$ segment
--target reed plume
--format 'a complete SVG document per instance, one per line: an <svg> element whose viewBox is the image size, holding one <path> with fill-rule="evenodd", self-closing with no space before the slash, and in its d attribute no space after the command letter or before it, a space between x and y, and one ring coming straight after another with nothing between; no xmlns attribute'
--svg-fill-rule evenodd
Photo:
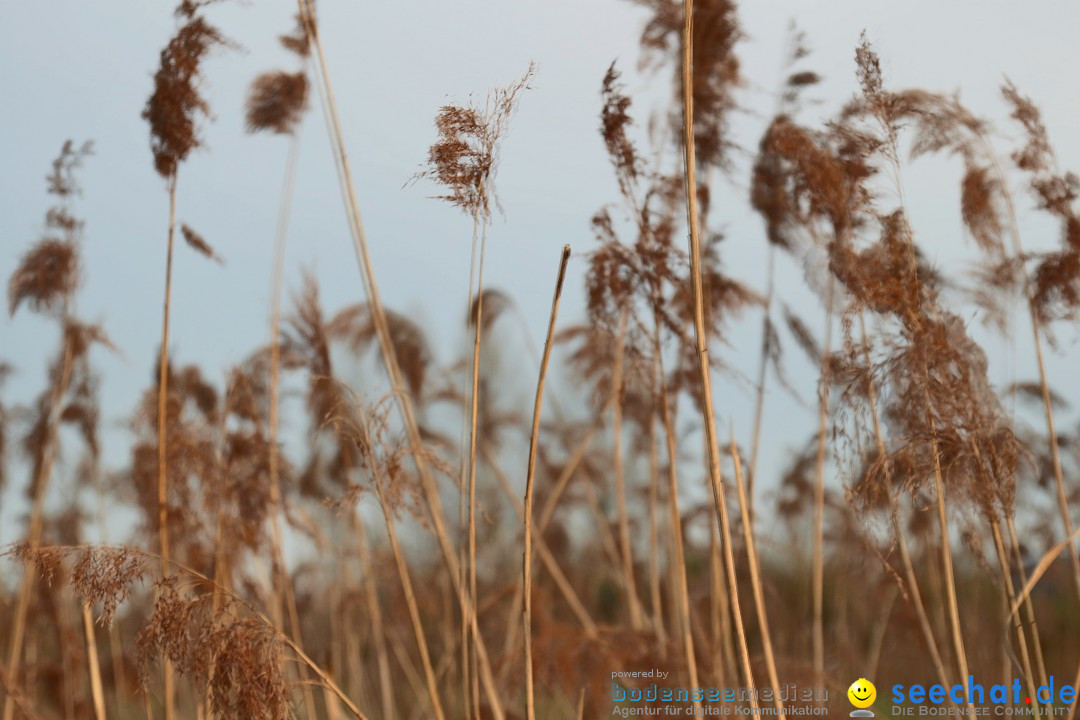
<svg viewBox="0 0 1080 720"><path fill-rule="evenodd" d="M778 85L760 115L740 107L762 87L740 50L745 26L732 0L637 0L629 7L644 26L636 58L598 67L592 119L611 170L609 195L579 227L592 242L576 267L560 266L560 283L580 283L551 314L542 355L525 322L529 288L495 289L485 242L500 212L500 151L532 73L503 89L436 108L433 139L418 177L474 224L470 282L458 325L471 348L450 355L420 315L383 307L371 260L329 67L339 29L319 25L312 0L297 0L296 25L279 39L288 56L266 62L234 101L234 129L288 140L272 255L268 339L219 368L170 351L172 244L218 263L235 253L202 213L177 215L177 175L202 145L210 111L207 61L231 44L213 24L213 0L181 0L145 109L154 164L171 195L162 337L151 375L126 419L110 416L96 351L113 347L101 326L82 318L84 273L96 267L77 189L88 148L68 143L46 176L49 208L36 241L11 256L5 301L18 333L57 331L38 386L0 364L0 479L20 543L0 558L17 561L0 594L4 718L161 718L454 718L595 717L612 712L611 681L642 692L650 681L609 677L613 671L664 668L669 686L751 686L764 673L771 694L735 700L746 713L773 702L788 717L810 708L777 688L781 680L833 689L853 672L906 685L1016 676L1044 715L1038 685L1073 675L1077 566L1074 520L1080 450L1067 384L1052 385L1044 346L1063 353L1080 303L1076 202L1080 189L1034 103L1006 80L1002 114L1018 139L1007 138L956 94L890 87L873 46L858 43L852 98L810 120L819 90L805 37L793 28ZM365 295L325 308L329 278L289 268L286 253L302 130L310 104L322 109ZM916 225L926 193L943 189L953 224ZM761 269L748 264L745 210L761 217ZM716 415L724 406L746 410L731 424L748 445L716 438ZM423 262L394 277L403 292L423 281ZM933 180L908 198L909 166L925 169ZM1033 348L1039 377L1009 377ZM1028 342L1013 337L1020 303L1032 326ZM783 446L805 409L812 418L790 452ZM442 504L457 492L458 521L445 517ZM533 355L537 386L521 381ZM638 78L620 73L640 57Z"/></svg>

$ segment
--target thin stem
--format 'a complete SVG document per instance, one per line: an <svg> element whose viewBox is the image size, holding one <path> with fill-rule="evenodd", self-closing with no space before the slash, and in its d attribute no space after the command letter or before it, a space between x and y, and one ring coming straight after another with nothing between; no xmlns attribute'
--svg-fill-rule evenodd
<svg viewBox="0 0 1080 720"><path fill-rule="evenodd" d="M538 379L535 397L524 501L523 593L524 597L523 626L526 670L525 674L526 688L526 706L527 720L536 720L533 678L532 630L532 526L534 485L544 386L553 341L559 303L570 253L570 245L564 245L561 257Z"/></svg>
<svg viewBox="0 0 1080 720"><path fill-rule="evenodd" d="M941 556L944 570L946 595L950 621L960 677L965 678L969 677L967 657L965 649L956 592L956 587L951 546L946 509L945 489L938 448L936 440L931 439L930 446L933 462L939 526L941 537ZM969 696L967 702L970 714L975 715L974 704ZM936 432L935 423L931 415L930 420L931 435ZM926 397L928 414L930 412L929 398Z"/></svg>
<svg viewBox="0 0 1080 720"><path fill-rule="evenodd" d="M581 437L580 441L567 460L548 497L540 513L537 525L541 534L546 530L553 516L559 500L588 451L599 429L599 425L592 425Z"/></svg>
<svg viewBox="0 0 1080 720"><path fill-rule="evenodd" d="M713 650L718 682L725 682L726 673L729 669L737 677L739 672L733 635L729 596L724 563L717 538L717 530L715 524L709 524L709 570L710 592L710 617L713 640Z"/></svg>
<svg viewBox="0 0 1080 720"><path fill-rule="evenodd" d="M170 569L170 551L168 529L167 433L168 369L168 348L170 317L173 256L175 233L177 177L175 171L169 181L169 214L167 238L167 254L163 309L162 338L160 347L157 432L158 488L158 518L162 576L168 578ZM167 658L163 664L165 720L174 720L175 689L172 663Z"/></svg>
<svg viewBox="0 0 1080 720"><path fill-rule="evenodd" d="M275 233L275 245L271 295L272 303L270 338L270 360L269 453L268 466L272 512L271 517L271 549L274 563L273 584L274 606L279 609L283 598L289 617L289 626L295 641L302 647L302 636L291 577L287 572L283 552L283 542L279 516L283 503L280 484L279 420L280 412L280 369L281 361L280 342L281 302L284 258L299 149L299 137L294 134L290 143ZM309 717L314 717L315 710L314 695L307 681L307 671L302 666L299 673L306 711Z"/></svg>
<svg viewBox="0 0 1080 720"><path fill-rule="evenodd" d="M588 638L597 636L598 627L590 615L544 540L539 524L534 522L532 529L533 541L541 561L552 578L571 611L579 621ZM486 443L481 448L482 454L494 473L504 494L511 503L520 520L524 521L525 513L521 502L513 492L508 477L500 465L490 444ZM514 628L520 628L517 618L522 601L522 586L518 584L512 604L514 611Z"/></svg>
<svg viewBox="0 0 1080 720"><path fill-rule="evenodd" d="M655 412L649 415L647 434L649 472L648 477L647 509L651 611L652 620L662 654L666 654L665 649L668 642L663 613L660 572L660 548L657 509L660 479L659 474L659 457ZM658 399L658 394L653 390L654 401Z"/></svg>
<svg viewBox="0 0 1080 720"><path fill-rule="evenodd" d="M922 374L923 402L929 427L929 448L933 465L938 521L941 539L940 553L945 584L946 602L954 650L961 679L968 678L968 664L958 607L951 541L948 526L945 489L941 457L936 437L937 433L934 411L929 392L929 367L924 360L921 370ZM905 245L909 262L908 272L916 281L918 292L922 292L919 264L913 239L913 232L908 219L907 207L897 139L897 126L889 120L879 104L875 111L887 138L881 151L888 160L891 166L905 232ZM974 705L969 696L967 702L969 713L975 715ZM916 332L922 321L917 313L915 317Z"/></svg>
<svg viewBox="0 0 1080 720"><path fill-rule="evenodd" d="M1018 261L1032 332L1040 383L1040 390L1047 430L1047 438L1055 481L1056 495L1066 537L1073 536L1073 525L1067 499L1049 380L1044 358L1041 324L1036 306L1029 273L1024 260L1024 250L1011 191L1003 193L1015 257ZM977 139L991 163L1001 188L1008 188L1007 178L997 155L984 133L976 133ZM1075 543L1070 543L1069 549L1076 591L1080 598L1080 554Z"/></svg>
<svg viewBox="0 0 1080 720"><path fill-rule="evenodd" d="M468 406L462 403L459 498L460 566L462 575L460 580L463 585L467 583L470 558L469 547L472 525L469 520L470 497L469 493L470 455L469 444L471 444L470 429L475 426L472 420L472 400L476 394L470 386L470 402ZM469 716L472 703L471 657L469 637L470 625L466 606L460 605L460 636L462 699L465 715ZM474 295L479 240L478 235L478 223L474 220L470 256L469 285L465 303L470 313ZM515 613L514 627L517 626Z"/></svg>
<svg viewBox="0 0 1080 720"><path fill-rule="evenodd" d="M684 653L691 687L698 687L698 672L692 627L685 554L682 533L682 523L678 500L679 494L677 469L678 459L676 434L670 406L658 333L654 338L660 394L661 418L664 427L668 460L667 484L668 490L669 523L675 557L673 563L676 576L676 589L678 601L678 616Z"/></svg>
<svg viewBox="0 0 1080 720"><path fill-rule="evenodd" d="M1048 678L1040 642L1034 609L1030 599L1030 587L1023 595L1022 600L1026 618L1030 628L1031 634L1032 648L1040 681L1044 685L1048 683ZM1027 574L1020 551L1020 546L1015 527L1015 523L1013 517L1006 517L1006 524L1016 563L1018 568L1019 580L1026 588L1028 581ZM1067 538L1065 542L1071 544L1075 534Z"/></svg>
<svg viewBox="0 0 1080 720"><path fill-rule="evenodd" d="M91 693L96 720L106 720L105 704L99 659L93 621L89 605L83 601L81 605L83 624L87 650L87 660L91 689Z"/></svg>
<svg viewBox="0 0 1080 720"><path fill-rule="evenodd" d="M420 678L414 663L412 659L405 649L403 639L398 631L394 630L391 646L395 657L415 697L420 698L426 695L424 681ZM427 704L419 703L409 717L414 719L420 716L421 711L427 711Z"/></svg>
<svg viewBox="0 0 1080 720"><path fill-rule="evenodd" d="M767 378L768 358L771 340L771 307L775 291L775 244L769 243L767 266L767 284L763 317L761 352L759 360L758 375L756 386L750 461L748 467L749 471L747 479L747 496L751 518L754 519L754 492L757 475L764 405L765 389Z"/></svg>
<svg viewBox="0 0 1080 720"><path fill-rule="evenodd" d="M767 612L762 588L760 563L758 559L745 488L739 454L732 429L731 442L731 449L740 504L743 527L756 612L758 616L767 671L780 719L784 720L785 714L769 629Z"/></svg>
<svg viewBox="0 0 1080 720"><path fill-rule="evenodd" d="M539 515L539 519L534 524L534 533L538 539L538 549L541 555L541 560L544 560L543 544L539 540L544 534L553 516L559 500L588 450L600 426L594 423L588 429L567 460L560 474L549 493L545 504ZM504 654L510 654L517 642L520 624L517 620L522 602L522 587L519 583L516 588L509 613L508 628L504 641ZM569 602L569 594L576 595L570 587L570 593L564 592ZM559 585L556 574L552 570L553 577ZM494 467L494 457L489 462ZM588 617L587 611L583 616ZM536 364L539 366L539 357ZM521 508L522 518L524 512Z"/></svg>
<svg viewBox="0 0 1080 720"><path fill-rule="evenodd" d="M900 592L899 588L893 585L890 590L888 602L884 606L880 622L876 624L871 642L870 661L868 666L872 677L878 675L881 653L884 643L884 639L888 629L889 622L897 596Z"/></svg>
<svg viewBox="0 0 1080 720"><path fill-rule="evenodd" d="M400 548L390 509L387 505L380 477L376 477L374 483L379 503L384 515L387 532L409 614L410 621L420 654L429 696L435 716L440 720L444 720L445 716L440 699L415 595L408 569Z"/></svg>
<svg viewBox="0 0 1080 720"><path fill-rule="evenodd" d="M631 627L636 631L643 627L642 611L638 596L630 536L622 445L622 404L625 346L627 327L628 309L624 308L621 312L613 365L612 380L613 469L616 498L621 567L624 578L630 616Z"/></svg>
<svg viewBox="0 0 1080 720"><path fill-rule="evenodd" d="M813 558L812 585L813 605L813 652L814 672L818 678L825 678L824 635L824 541L825 467L826 461L830 378L829 367L829 358L831 346L834 281L831 275L827 284L826 312L826 324L820 374L817 451L815 462Z"/></svg>
<svg viewBox="0 0 1080 720"><path fill-rule="evenodd" d="M126 674L123 663L122 646L117 622L108 626L109 648L113 673L113 711L118 714L121 706L121 694L126 685Z"/></svg>
<svg viewBox="0 0 1080 720"><path fill-rule="evenodd" d="M393 692L393 685L390 673L389 657L387 652L382 613L378 595L378 586L365 531L358 512L355 508L351 515L351 522L357 541L357 547L361 565L366 575L364 585L366 601L370 618L370 628L375 645L383 715L386 720L393 720L396 715Z"/></svg>
<svg viewBox="0 0 1080 720"><path fill-rule="evenodd" d="M687 218L689 228L690 266L694 306L695 347L700 374L701 400L710 482L721 540L724 544L731 605L741 652L744 679L748 687L754 687L753 679L738 595L738 585L735 570L727 505L720 463L713 405L707 335L704 317L703 282L701 266L701 250L696 175L695 142L693 119L693 0L684 0L683 56L682 60L683 116ZM757 708L756 698L751 697L751 706Z"/></svg>
<svg viewBox="0 0 1080 720"><path fill-rule="evenodd" d="M32 550L41 544L44 519L44 503L58 447L59 415L63 398L67 391L73 368L73 349L65 331L61 335L64 350L59 382L52 388L49 403L47 433L33 485L35 489L27 536L27 544ZM21 663L27 620L35 578L31 568L26 568L23 574L14 617L12 634L10 640L6 677L9 690L3 709L3 720L12 720L16 706L14 695ZM65 309L65 325L67 316Z"/></svg>
<svg viewBox="0 0 1080 720"><path fill-rule="evenodd" d="M992 515L989 520L1003 582L1002 583L1006 608L1009 618L1013 619L1015 629L1020 647L1022 668L1028 688L1033 697L1037 697L1028 646L1018 610L1010 611L1016 597L1015 590L1010 573L1008 556L1004 546L999 524Z"/></svg>
<svg viewBox="0 0 1080 720"><path fill-rule="evenodd" d="M474 608L478 603L476 557L476 527L477 439L480 363L483 317L483 273L486 250L487 228L476 217L474 221L474 243L479 226L480 244L475 301L475 317L470 306L470 317L475 324L473 338L469 427L468 486L468 581L467 588L469 600ZM467 698L471 698L473 714L479 715L479 698L478 679L475 672L476 662L475 650L466 644L466 677L472 680L466 684Z"/></svg>

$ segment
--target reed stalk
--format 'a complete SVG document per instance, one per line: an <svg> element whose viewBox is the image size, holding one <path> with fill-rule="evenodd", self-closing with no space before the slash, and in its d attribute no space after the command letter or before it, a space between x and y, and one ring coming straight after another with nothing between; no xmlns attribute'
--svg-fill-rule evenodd
<svg viewBox="0 0 1080 720"><path fill-rule="evenodd" d="M621 567L627 596L631 628L639 631L643 625L642 611L637 589L626 499L626 485L623 458L623 444L622 401L626 335L627 329L628 309L624 308L621 312L613 362L612 379L612 402L613 468L617 510L619 543Z"/></svg>
<svg viewBox="0 0 1080 720"><path fill-rule="evenodd" d="M768 620L768 616L761 578L761 571L751 521L749 507L739 454L732 428L731 449L742 517L743 528L756 613L758 617L766 667L778 713L778 717L782 720L786 717L782 699L781 688L776 666Z"/></svg>
<svg viewBox="0 0 1080 720"><path fill-rule="evenodd" d="M293 134L290 142L275 232L274 255L271 295L269 406L269 449L268 468L271 508L271 549L274 566L272 589L275 607L285 606L288 613L290 630L296 643L303 647L302 636L292 580L286 568L283 550L283 540L279 517L283 509L280 475L280 452L279 448L281 349L280 345L281 303L284 259L299 150L299 135ZM298 670L302 688L305 709L309 717L315 717L314 693L307 681L307 671L301 666Z"/></svg>
<svg viewBox="0 0 1080 720"><path fill-rule="evenodd" d="M1044 685L1048 683L1048 677L1040 640L1036 618L1029 594L1025 593L1022 602L1026 619L1031 635L1032 650L1035 661L1035 666L1040 682ZM1026 585L1028 579L1026 570L1023 564L1023 558L1020 551L1019 539L1016 531L1014 518L1006 517L1005 524L1011 544L1014 560L1016 564L1020 582ZM1075 537L1078 531L1074 531L1073 535L1067 537Z"/></svg>
<svg viewBox="0 0 1080 720"><path fill-rule="evenodd" d="M538 531L542 534L551 522L559 501L569 483L588 451L599 430L599 425L592 425L581 437L578 444L571 453L552 488L540 513L537 525Z"/></svg>
<svg viewBox="0 0 1080 720"><path fill-rule="evenodd" d="M361 521L358 513L355 509L350 515L351 523L357 542L357 548L362 568L365 574L364 593L370 619L370 629L375 647L379 680L380 694L383 716L387 720L393 720L397 714L394 700L393 685L385 636L384 621L378 594L378 585L364 526Z"/></svg>
<svg viewBox="0 0 1080 720"><path fill-rule="evenodd" d="M947 609L954 653L961 678L968 678L968 660L964 642L957 598L951 539L949 533L946 503L946 491L932 403L929 392L929 368L924 359L921 367L923 404L928 424L929 448L933 470L939 531L941 539L940 554ZM878 107L875 111L885 133L884 154L891 166L898 198L909 266L908 270L922 291L918 260L912 238L914 233L909 223L896 128ZM969 696L966 701L970 715L975 715L974 705ZM922 321L916 313L914 320L917 329Z"/></svg>
<svg viewBox="0 0 1080 720"><path fill-rule="evenodd" d="M818 433L815 466L813 533L813 560L812 579L813 617L812 632L814 672L818 678L825 678L824 603L824 530L825 474L830 386L831 381L829 367L831 346L834 280L830 275L826 296L826 323L819 384Z"/></svg>
<svg viewBox="0 0 1080 720"><path fill-rule="evenodd" d="M647 431L648 459L648 468L647 514L649 549L649 577L652 623L663 656L668 641L663 612L660 565L660 545L657 510L660 479L659 470L659 454L656 433L656 420L654 412L650 417ZM658 401L660 393L654 392L654 401Z"/></svg>
<svg viewBox="0 0 1080 720"><path fill-rule="evenodd" d="M765 392L766 387L770 339L771 309L775 292L775 260L776 250L773 243L769 243L768 249L766 290L762 326L762 343L755 389L755 402L752 426L751 453L748 467L747 492L751 518L754 518L754 492L757 475L759 454L761 442Z"/></svg>
<svg viewBox="0 0 1080 720"><path fill-rule="evenodd" d="M167 431L168 371L168 347L170 320L173 257L175 236L177 175L174 171L169 180L169 212L161 346L159 362L157 424L158 493L158 513L159 545L162 575L167 579L170 571L170 551L168 529ZM163 664L165 720L174 720L175 710L175 683L172 663L167 658Z"/></svg>
<svg viewBox="0 0 1080 720"><path fill-rule="evenodd" d="M691 609L686 571L686 562L682 531L682 516L679 508L678 465L677 439L669 399L658 335L654 335L654 344L656 355L656 366L660 395L661 418L664 428L668 461L667 478L669 521L674 558L671 563L675 573L675 591L678 602L677 611L681 642L687 667L690 685L698 688L699 677L691 617Z"/></svg>
<svg viewBox="0 0 1080 720"><path fill-rule="evenodd" d="M73 363L73 351L70 341L62 334L64 351L59 381L52 389L49 402L47 434L42 451L42 457L34 483L35 492L32 505L26 542L30 549L36 549L41 543L44 520L44 502L58 448L59 414L61 410L61 403L70 383ZM35 578L32 567L26 567L23 572L11 632L6 672L6 684L9 689L4 703L3 720L12 720L17 705L13 692L18 686L18 675L21 664L27 619Z"/></svg>
<svg viewBox="0 0 1080 720"><path fill-rule="evenodd" d="M566 270L570 255L570 245L564 245L562 252L540 367L534 405L524 500L523 592L524 597L523 618L524 648L526 668L525 676L526 690L526 710L527 720L535 720L536 714L533 672L532 637L532 550L534 485L538 450L543 393L555 330L557 316Z"/></svg>
<svg viewBox="0 0 1080 720"><path fill-rule="evenodd" d="M969 677L968 661L963 638L957 595L952 553L946 509L946 500L944 482L939 451L936 440L931 439L931 455L933 461L937 511L941 540L941 557L943 566L946 596L954 649L960 677L965 678ZM974 704L969 696L967 702L970 715L975 716ZM930 429L932 437L936 431L934 417L930 416ZM929 398L927 404L929 412Z"/></svg>
<svg viewBox="0 0 1080 720"><path fill-rule="evenodd" d="M472 488L469 478L471 474L472 439L471 432L475 425L473 419L473 406L477 395L470 375L469 402L467 406L463 404L461 436L459 499L460 562L461 584L469 588L470 546L475 547L474 534L475 515ZM470 646L470 624L466 607L461 604L460 609L460 674L465 716L475 712L472 675L473 657ZM474 293L477 264L478 243L477 223L474 217L474 230L471 244L469 282L466 302L471 316L471 305L478 296ZM514 627L517 626L516 613L514 613ZM471 601L475 606L475 597Z"/></svg>
<svg viewBox="0 0 1080 720"><path fill-rule="evenodd" d="M1036 305L1029 271L1025 262L1017 262L1030 323L1039 379L1039 386L1047 433L1047 440L1051 458L1051 465L1055 481L1056 498L1066 537L1072 537L1074 530L1065 489L1065 482L1048 373L1044 358L1042 325ZM1026 257L1014 203L1010 191L1002 192L1015 259L1021 260ZM1001 188L1009 188L1007 178L996 153L983 133L977 133L976 137L990 162ZM1074 542L1069 547L1069 554L1077 597L1080 598L1080 554Z"/></svg>
<svg viewBox="0 0 1080 720"><path fill-rule="evenodd" d="M474 325L471 372L469 427L468 478L468 561L466 565L468 572L468 594L470 603L476 608L478 601L476 559L476 527L477 433L479 398L480 364L483 318L483 273L486 250L487 230L486 224L481 227L478 218L474 218L474 230L473 234L474 254L477 232L480 236L480 247L478 263L476 270L476 290L475 299L470 308L470 316ZM471 698L473 715L479 715L479 692L476 668L477 662L475 650L466 642L466 657L467 699ZM470 293L472 290L472 269L470 269Z"/></svg>
<svg viewBox="0 0 1080 720"><path fill-rule="evenodd" d="M561 567L560 563L545 542L539 524L534 522L532 528L533 541L538 556L558 588L569 608L582 627L587 638L596 638L598 631L598 627ZM512 504L519 519L524 523L525 515L524 507L512 490L508 476L499 463L490 445L484 444L481 449L485 459L493 471L505 496ZM515 589L515 595L511 603L514 629L520 629L521 624L518 620L523 599L523 587L520 583ZM508 646L512 647L516 639L516 632L512 643L508 634Z"/></svg>
<svg viewBox="0 0 1080 720"><path fill-rule="evenodd" d="M694 308L695 349L698 360L703 421L710 482L720 535L724 548L729 593L741 657L744 679L748 687L753 687L753 677L738 595L738 588L732 546L732 537L720 463L713 405L707 332L705 326L695 151L695 141L693 121L693 0L683 0L684 15L682 69L683 101L683 138L685 166L685 191L689 232L690 266ZM751 697L751 707L757 708L756 697Z"/></svg>
<svg viewBox="0 0 1080 720"><path fill-rule="evenodd" d="M565 590L559 577L565 577L552 555L550 564L545 553L546 548L542 539L561 497L599 430L599 426L593 423L584 434L566 462L551 490L534 526L534 532L540 557L548 568L571 608L587 628L593 622L583 605L579 611L571 597L577 599L577 595L567 581ZM503 655L510 655L517 642L521 624L518 619L522 602L522 584L515 586L515 595L511 602L508 617L508 629L504 640ZM506 474L497 464L497 459L486 444L484 448L488 462L502 481ZM517 510L523 520L524 511L511 494ZM509 494L509 482L501 482L505 491Z"/></svg>
<svg viewBox="0 0 1080 720"><path fill-rule="evenodd" d="M1029 691L1034 698L1036 689L1028 645L1018 610L1013 613L1008 610L1015 604L1016 596L1009 567L1011 563L1003 542L1000 526L996 519L991 518L990 524L996 552L999 562L999 568L1002 575L1002 585L1006 608L1009 617L1014 619L1014 627L1020 649L1020 656L1021 666ZM1006 674L1011 678L1011 671Z"/></svg>
<svg viewBox="0 0 1080 720"><path fill-rule="evenodd" d="M385 522L388 537L408 611L411 625L423 668L426 690L432 706L432 712L438 720L445 720L446 716L442 706L428 646L421 620L415 593L407 564L400 547L396 528L393 521L393 514L385 496L382 474L376 463L372 463L374 470L373 484ZM365 436L369 436L361 411L361 427Z"/></svg>
<svg viewBox="0 0 1080 720"><path fill-rule="evenodd" d="M103 686L93 620L90 608L87 603L82 602L81 606L83 625L87 651L87 661L93 706L96 720L105 720L106 716Z"/></svg>

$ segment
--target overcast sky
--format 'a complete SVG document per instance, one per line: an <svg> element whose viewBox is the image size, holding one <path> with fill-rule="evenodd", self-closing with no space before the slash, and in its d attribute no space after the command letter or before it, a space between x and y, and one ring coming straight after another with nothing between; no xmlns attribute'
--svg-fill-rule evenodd
<svg viewBox="0 0 1080 720"><path fill-rule="evenodd" d="M429 197L434 187L405 184L425 159L438 106L513 81L535 60L540 70L506 137L497 187L505 213L490 233L487 285L508 290L520 305L535 343L543 337L559 248L569 242L576 251L562 317L565 324L582 318L584 253L593 248L588 219L605 203L617 201L617 189L597 131L600 81L611 60L619 59L642 126L670 92L670 72L638 74L638 41L647 13L630 2L615 0L480 0L396 2L321 0L321 27L374 262L386 306L412 315L424 327L443 362L462 349L471 227L461 213ZM147 386L160 331L167 203L165 186L152 167L146 123L140 118L161 48L175 29L169 2L47 0L7 4L0 30L0 160L0 278L6 283L20 256L38 235L48 205L43 177L65 138L94 140L96 151L79 176L85 191L75 210L85 221L85 285L78 299L84 318L101 321L124 355L95 357L102 372L107 466L122 466L129 437L115 430ZM814 53L808 64L826 79L811 95L824 101L803 119L826 116L854 92L853 51L863 28L878 47L889 86L960 92L963 101L1003 132L1002 151L1014 135L998 90L1006 75L1038 103L1064 166L1080 169L1080 94L1076 82L1080 4L1067 0L1020 3L997 1L759 0L739 7L746 38L738 50L745 78L734 137L751 154L774 106L791 20L805 31ZM243 50L217 53L204 67L215 120L205 127L206 148L195 153L179 172L179 218L201 232L227 260L221 268L177 246L174 280L172 344L177 362L196 362L217 377L266 339L274 226L287 146L283 138L245 136L242 107L248 83L262 70L293 67L293 58L278 47L276 36L291 29L294 2L222 2L206 12ZM303 266L315 268L328 310L363 299L323 123L316 106L305 121L287 259L287 282L295 289ZM958 168L945 162L921 162L905 177L916 228L931 260L950 272L967 253L957 210ZM746 204L749 161L742 160L732 178L716 187L712 225L725 231L724 262L730 272L758 289L764 281L765 242L760 221ZM57 347L54 327L25 311L0 317L0 357L18 369L3 391L6 401L28 402L42 388L45 361ZM774 438L762 475L774 475L789 448L803 442L812 430L812 413L772 392L765 422ZM735 324L723 359L751 376L758 359L760 313ZM750 441L751 391L724 381L717 392L719 418L733 421L741 443ZM792 261L779 263L783 295L820 327L822 311ZM1027 342L1013 356L990 343L994 382L1033 377ZM0 543L19 534L10 524L26 478L14 473L0 513ZM1068 367L1075 361L1075 334L1066 333L1051 370L1069 395ZM790 371L805 397L813 398L814 372L793 358ZM1024 218L1032 241L1056 242L1052 226ZM531 364L521 386L534 383ZM1021 194L1025 216L1032 203Z"/></svg>

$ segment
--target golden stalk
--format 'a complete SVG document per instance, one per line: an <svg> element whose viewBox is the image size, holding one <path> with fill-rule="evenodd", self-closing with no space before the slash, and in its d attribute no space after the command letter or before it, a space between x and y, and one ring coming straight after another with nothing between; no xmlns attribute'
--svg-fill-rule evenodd
<svg viewBox="0 0 1080 720"><path fill-rule="evenodd" d="M785 714L769 628L767 611L762 586L760 565L757 553L739 454L732 429L731 442L731 449L740 504L743 527L755 607L758 617L767 671L780 719L784 720Z"/></svg>
<svg viewBox="0 0 1080 720"><path fill-rule="evenodd" d="M628 309L624 308L621 312L613 365L611 390L612 396L613 468L617 510L620 562L629 607L631 629L640 630L643 625L642 613L636 584L626 499L626 486L623 462L622 437L622 402L625 346Z"/></svg>
<svg viewBox="0 0 1080 720"><path fill-rule="evenodd" d="M533 671L532 638L532 570L533 498L542 404L546 374L552 347L559 303L565 278L566 269L570 255L570 245L564 245L562 252L539 374L535 396L524 500L523 593L524 597L523 624L526 673L526 711L528 720L535 720L535 705Z"/></svg>
<svg viewBox="0 0 1080 720"><path fill-rule="evenodd" d="M73 350L67 338L63 336L64 354L59 383L53 387L50 397L48 429L37 474L34 480L35 493L29 521L27 544L30 549L36 549L41 543L44 515L44 501L57 451L57 437L61 402L71 378L73 359ZM32 568L28 566L24 570L20 586L11 634L6 672L6 685L9 690L3 707L3 720L12 720L16 707L15 691L22 657L26 624L35 577Z"/></svg>
<svg viewBox="0 0 1080 720"><path fill-rule="evenodd" d="M81 603L82 617L87 649L87 660L91 689L91 694L96 720L105 720L106 715L105 708L104 691L102 681L93 620L89 605L85 601Z"/></svg>
<svg viewBox="0 0 1080 720"><path fill-rule="evenodd" d="M698 358L706 448L710 481L715 511L717 515L721 540L724 545L728 587L740 650L744 681L748 687L753 687L753 677L740 606L732 546L732 537L720 463L713 405L707 333L705 325L701 257L693 116L693 0L684 0L684 16L682 68L683 102L683 120L687 217L689 229L690 264L694 309L695 349ZM751 697L751 706L757 708L756 698Z"/></svg>
<svg viewBox="0 0 1080 720"><path fill-rule="evenodd" d="M827 447L828 413L830 390L829 358L831 347L834 280L830 274L827 288L826 311L826 325L819 384L818 432L815 466L813 558L812 585L813 607L813 623L812 628L814 673L819 678L825 678L824 623L824 537L825 471Z"/></svg>

